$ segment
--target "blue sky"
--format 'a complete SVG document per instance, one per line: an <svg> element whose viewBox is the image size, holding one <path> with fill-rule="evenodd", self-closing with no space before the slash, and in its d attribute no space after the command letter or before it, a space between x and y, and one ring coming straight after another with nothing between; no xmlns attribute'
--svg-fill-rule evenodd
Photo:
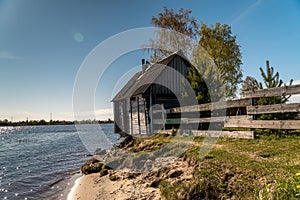
<svg viewBox="0 0 300 200"><path fill-rule="evenodd" d="M241 46L244 76L250 75L260 79L259 66L265 66L265 60L269 59L272 66L279 71L282 79L287 82L291 79L300 80L299 56L300 38L300 1L296 0L283 1L277 0L265 0L224 1L220 0L206 1L183 1L175 0L163 1L159 0L147 1L136 0L126 1L94 1L34 0L0 0L0 119L13 117L14 120L39 119L43 118L49 120L50 113L53 113L53 119L72 119L72 96L74 83L79 69L84 60L97 45L113 35L131 29L151 26L151 17L163 11L164 6L178 10L179 8L192 9L192 14L197 20L211 24L219 22L231 25L233 34L237 35L237 41ZM111 102L112 92L117 83L123 84L130 74L121 82L119 78L140 64L140 59L147 56L146 52L136 51L122 56L112 64L112 67L107 70L100 81L95 96L95 107L98 120L112 117Z"/></svg>

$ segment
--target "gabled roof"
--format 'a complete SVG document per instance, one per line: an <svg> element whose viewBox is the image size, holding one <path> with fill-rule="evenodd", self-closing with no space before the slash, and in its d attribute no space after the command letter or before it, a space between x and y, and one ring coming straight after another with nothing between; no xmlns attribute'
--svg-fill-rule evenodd
<svg viewBox="0 0 300 200"><path fill-rule="evenodd" d="M148 89L151 84L155 82L156 79L161 73L169 64L176 56L179 56L186 60L187 60L185 56L183 54L181 50L179 50L166 58L148 67L144 73L140 72L136 73L125 85L117 94L112 100L113 102L128 99L135 95L144 93Z"/></svg>
<svg viewBox="0 0 300 200"><path fill-rule="evenodd" d="M136 82L136 81L138 78L142 73L141 71L139 72L137 72L125 85L117 94L112 100L113 101L118 101L123 99L127 99L131 97L132 95L132 89L135 87L133 87Z"/></svg>

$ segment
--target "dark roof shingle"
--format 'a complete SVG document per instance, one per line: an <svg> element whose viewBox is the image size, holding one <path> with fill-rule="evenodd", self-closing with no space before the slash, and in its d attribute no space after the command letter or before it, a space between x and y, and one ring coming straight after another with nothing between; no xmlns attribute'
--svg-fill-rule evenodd
<svg viewBox="0 0 300 200"><path fill-rule="evenodd" d="M182 57L181 53L183 52L179 51L158 62L148 67L144 73L140 72L136 73L125 85L117 94L112 100L113 102L128 99L135 95L144 93L148 89L151 84L155 82L156 79L168 65L174 58L178 55Z"/></svg>

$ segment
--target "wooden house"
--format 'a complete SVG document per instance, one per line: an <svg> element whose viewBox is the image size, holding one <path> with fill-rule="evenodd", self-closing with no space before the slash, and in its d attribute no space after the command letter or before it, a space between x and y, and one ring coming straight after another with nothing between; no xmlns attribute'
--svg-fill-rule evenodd
<svg viewBox="0 0 300 200"><path fill-rule="evenodd" d="M164 110L174 107L180 106L180 100L186 91L186 86L189 85L188 78L189 69L193 67L183 54L181 50L172 54L166 58L154 64L146 63L144 59L142 61L142 70L134 75L116 95L112 100L113 104L115 125L115 133L124 132L130 134L143 134L148 135L154 133L158 130L166 128L168 124L162 123L156 124L154 120L159 121L165 121L167 116L166 112Z"/></svg>

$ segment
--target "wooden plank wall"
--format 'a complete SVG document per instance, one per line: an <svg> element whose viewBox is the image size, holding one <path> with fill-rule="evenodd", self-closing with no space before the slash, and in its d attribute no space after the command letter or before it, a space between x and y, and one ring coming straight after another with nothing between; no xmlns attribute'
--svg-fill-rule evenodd
<svg viewBox="0 0 300 200"><path fill-rule="evenodd" d="M130 133L130 134L137 135L142 134L140 135L145 135L149 133L149 128L148 124L149 124L147 116L148 116L147 110L146 108L146 104L145 100L142 96L138 96L137 98L130 100L130 105L131 107L129 112L130 114L128 118L131 120L132 127Z"/></svg>

